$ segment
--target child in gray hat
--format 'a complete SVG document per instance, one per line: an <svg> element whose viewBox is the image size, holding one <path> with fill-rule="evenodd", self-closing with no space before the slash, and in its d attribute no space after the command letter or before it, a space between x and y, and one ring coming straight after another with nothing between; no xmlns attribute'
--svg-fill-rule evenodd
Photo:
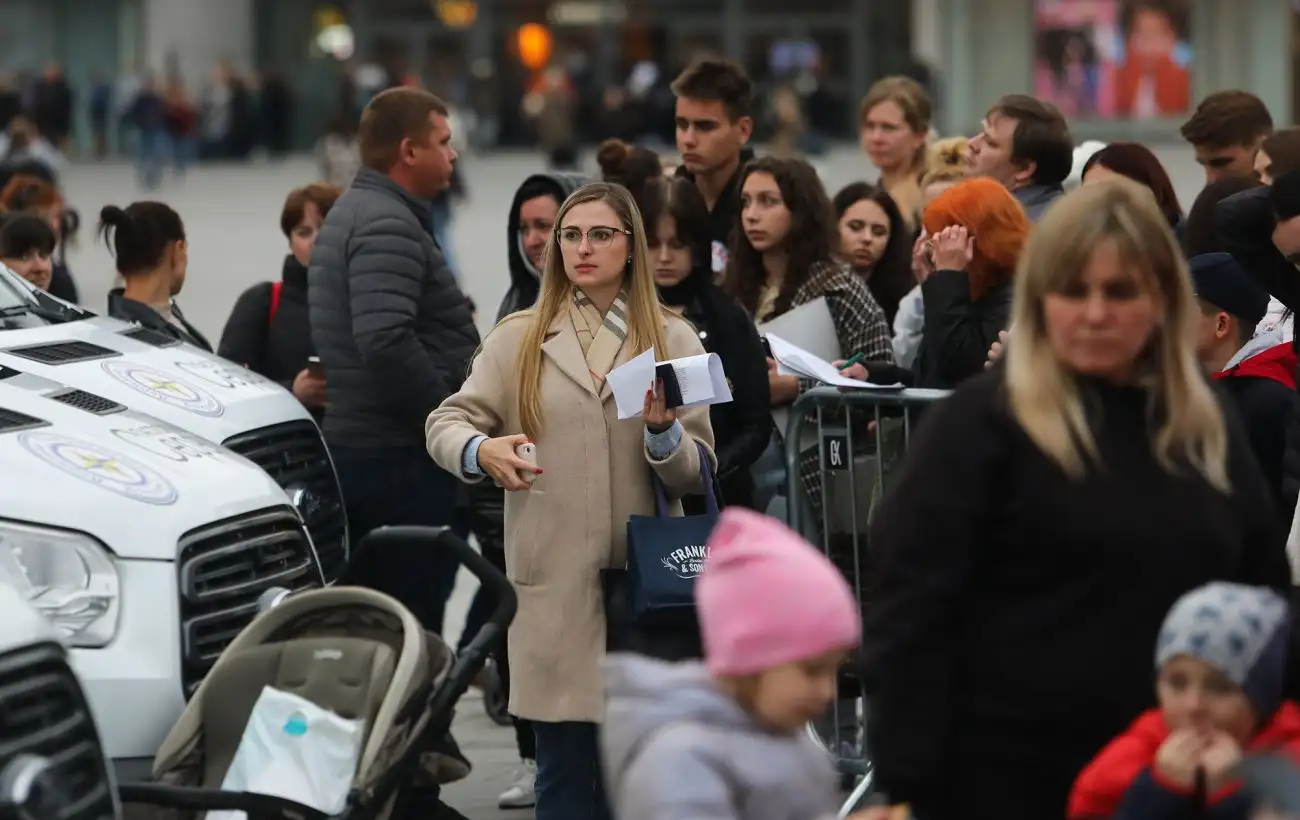
<svg viewBox="0 0 1300 820"><path fill-rule="evenodd" d="M1216 581L1185 594L1171 608L1159 634L1155 656L1158 707L1143 714L1122 734L1105 747L1078 777L1070 798L1068 816L1073 820L1088 818L1175 818L1207 816L1225 820L1250 817L1250 803L1238 790L1234 769L1245 752L1278 751L1300 762L1300 705L1282 699L1291 616L1287 602L1272 590Z"/></svg>

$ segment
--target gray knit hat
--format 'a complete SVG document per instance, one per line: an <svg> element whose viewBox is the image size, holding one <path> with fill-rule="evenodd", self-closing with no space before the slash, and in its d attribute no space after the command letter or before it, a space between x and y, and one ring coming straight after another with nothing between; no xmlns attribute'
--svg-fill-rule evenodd
<svg viewBox="0 0 1300 820"><path fill-rule="evenodd" d="M1230 680L1243 689L1261 719L1265 719L1275 711L1281 699L1286 667L1286 652L1290 624L1289 607L1285 599L1269 589L1215 581L1186 593L1171 608L1160 631L1155 658L1157 670L1169 659L1182 655L1195 657L1217 668Z"/></svg>

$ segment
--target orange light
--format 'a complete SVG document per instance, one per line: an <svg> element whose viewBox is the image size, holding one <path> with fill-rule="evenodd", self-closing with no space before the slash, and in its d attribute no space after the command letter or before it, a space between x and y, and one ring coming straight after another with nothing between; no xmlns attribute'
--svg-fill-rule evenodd
<svg viewBox="0 0 1300 820"><path fill-rule="evenodd" d="M521 26L517 31L516 38L521 64L530 69L539 70L546 66L550 59L553 45L551 32L545 26L535 23L528 23Z"/></svg>
<svg viewBox="0 0 1300 820"><path fill-rule="evenodd" d="M436 14L445 25L451 28L467 28L473 25L477 18L478 6L476 0L437 0L435 7Z"/></svg>

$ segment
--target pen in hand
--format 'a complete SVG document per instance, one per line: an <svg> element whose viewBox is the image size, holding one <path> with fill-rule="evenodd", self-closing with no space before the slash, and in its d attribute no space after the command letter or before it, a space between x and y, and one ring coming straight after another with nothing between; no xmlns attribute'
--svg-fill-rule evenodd
<svg viewBox="0 0 1300 820"><path fill-rule="evenodd" d="M849 359L841 363L837 368L839 371L843 371L852 366L859 363L863 358L863 354L859 352L855 354Z"/></svg>

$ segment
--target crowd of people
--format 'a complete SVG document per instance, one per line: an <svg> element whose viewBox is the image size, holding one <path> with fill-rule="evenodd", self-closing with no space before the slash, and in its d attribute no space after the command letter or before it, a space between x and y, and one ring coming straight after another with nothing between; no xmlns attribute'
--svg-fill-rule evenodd
<svg viewBox="0 0 1300 820"><path fill-rule="evenodd" d="M446 105L417 87L379 93L361 116L356 175L291 191L280 222L288 246L281 277L242 293L214 349L177 306L188 262L183 221L167 204L144 201L100 213L122 279L107 312L216 352L286 386L318 419L338 471L354 543L384 524L450 526L475 540L514 584L520 608L496 663L508 693L523 770L499 801L547 820L834 817L837 798L829 760L801 732L834 701L846 663L861 683L878 803L859 817L947 818L988 811L1011 817L1244 817L1252 810L1237 769L1251 753L1278 751L1300 758L1300 687L1292 671L1288 524L1300 492L1300 404L1293 311L1300 306L1300 129L1276 130L1266 106L1245 90L1210 94L1181 129L1208 183L1186 212L1154 153L1136 142L1075 146L1066 120L1052 105L1022 94L993 100L977 135L933 139L926 90L905 77L879 80L860 105L862 145L881 179L831 190L799 157L753 155L753 85L737 65L710 57L696 62L674 81L677 164L619 139L600 146L600 178L553 170L522 179L505 220L510 283L485 338L434 234L431 204L451 185L456 157ZM821 298L828 307L845 376L954 392L925 412L892 486L870 511L861 601L823 553L772 519L757 466L780 439L770 415L817 385L777 367L758 327ZM723 505L689 623L646 635L623 629L609 592L609 573L627 565L629 516L653 515L659 493L671 515L706 513L706 483ZM1 191L0 261L57 295L58 248L68 222L53 184L25 178ZM620 421L608 374L650 347L660 360L716 352L734 397L726 404L673 409L656 381L637 419ZM384 555L383 586L438 633L457 573L440 555ZM799 464L797 503L822 510L824 476L814 451ZM492 608L480 592L470 623Z"/></svg>

